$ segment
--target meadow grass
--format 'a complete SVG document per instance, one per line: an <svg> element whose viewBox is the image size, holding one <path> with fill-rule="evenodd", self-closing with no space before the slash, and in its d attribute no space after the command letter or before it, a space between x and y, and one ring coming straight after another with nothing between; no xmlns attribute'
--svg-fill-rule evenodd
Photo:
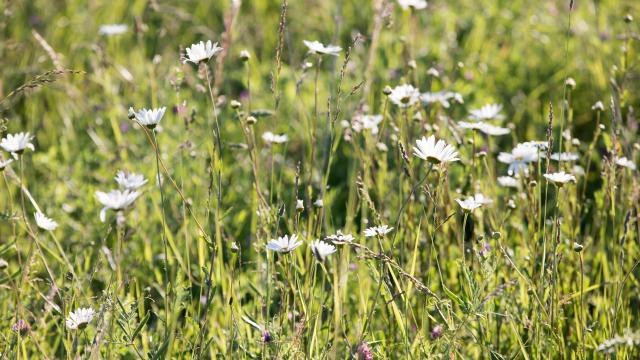
<svg viewBox="0 0 640 360"><path fill-rule="evenodd" d="M547 359L640 358L640 340L639 143L636 109L640 106L638 2L628 0L560 1L430 1L424 10L419 0L325 1L308 0L200 1L33 1L2 2L0 24L0 139L0 353L3 358L226 358L401 359L417 358Z"/></svg>

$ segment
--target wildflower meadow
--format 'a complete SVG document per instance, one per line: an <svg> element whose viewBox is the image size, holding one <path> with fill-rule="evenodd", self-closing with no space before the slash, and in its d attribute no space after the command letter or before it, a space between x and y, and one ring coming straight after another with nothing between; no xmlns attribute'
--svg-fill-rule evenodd
<svg viewBox="0 0 640 360"><path fill-rule="evenodd" d="M331 0L110 0L0 0L0 359L640 359L640 144L638 110L640 106L640 2L632 0Z"/></svg>

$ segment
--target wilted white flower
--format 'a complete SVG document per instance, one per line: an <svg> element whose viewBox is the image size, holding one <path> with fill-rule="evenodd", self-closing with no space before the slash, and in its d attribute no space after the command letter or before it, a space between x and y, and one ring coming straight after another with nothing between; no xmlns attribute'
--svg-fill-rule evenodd
<svg viewBox="0 0 640 360"><path fill-rule="evenodd" d="M98 33L101 35L110 36L122 34L124 33L128 30L128 26L125 24L105 24L100 26Z"/></svg>
<svg viewBox="0 0 640 360"><path fill-rule="evenodd" d="M369 130L372 134L376 135L379 131L378 126L383 120L383 115L374 115L362 114L356 116L352 119L351 126L354 131L359 132L363 130Z"/></svg>
<svg viewBox="0 0 640 360"><path fill-rule="evenodd" d="M574 175L566 173L563 171L559 171L561 172L553 173L548 173L543 175L548 181L552 182L556 185L560 187L569 182L576 182L576 179Z"/></svg>
<svg viewBox="0 0 640 360"><path fill-rule="evenodd" d="M66 320L66 325L70 330L83 329L91 322L95 315L94 309L89 308L77 308L74 312L70 312Z"/></svg>
<svg viewBox="0 0 640 360"><path fill-rule="evenodd" d="M575 153L563 152L561 153L555 153L550 156L551 159L557 161L575 161L579 159L579 155Z"/></svg>
<svg viewBox="0 0 640 360"><path fill-rule="evenodd" d="M0 147L14 156L14 159L18 155L24 152L24 150L28 148L34 151L34 146L31 142L34 137L27 132L22 132L15 134L7 134L7 136L0 141Z"/></svg>
<svg viewBox="0 0 640 360"><path fill-rule="evenodd" d="M497 180L500 185L504 187L514 187L514 188L518 187L518 181L516 178L509 176L501 176L497 178Z"/></svg>
<svg viewBox="0 0 640 360"><path fill-rule="evenodd" d="M303 211L304 209L304 205L303 200L299 199L297 199L296 202L296 210L299 211Z"/></svg>
<svg viewBox="0 0 640 360"><path fill-rule="evenodd" d="M190 62L197 64L203 61L207 61L219 53L224 49L218 46L218 42L214 43L209 39L205 44L202 40L198 43L192 45L186 49L186 55L184 59L183 58L183 63Z"/></svg>
<svg viewBox="0 0 640 360"><path fill-rule="evenodd" d="M286 134L278 135L268 131L264 133L263 132L262 137L263 141L270 144L275 143L284 143L288 141L288 137Z"/></svg>
<svg viewBox="0 0 640 360"><path fill-rule="evenodd" d="M470 212L482 206L483 204L479 202L476 201L474 197L470 197L464 200L460 199L455 200L459 205L465 212Z"/></svg>
<svg viewBox="0 0 640 360"><path fill-rule="evenodd" d="M457 123L461 128L466 129L478 130L485 134L492 136L500 136L505 135L510 133L510 129L506 128L499 127L485 122L467 122L461 121Z"/></svg>
<svg viewBox="0 0 640 360"><path fill-rule="evenodd" d="M146 184L147 182L143 175L120 170L117 173L115 180L122 188L129 190L136 190Z"/></svg>
<svg viewBox="0 0 640 360"><path fill-rule="evenodd" d="M503 106L500 104L487 104L480 108L469 110L470 114L469 118L475 121L482 121L494 119L499 120L503 119L505 117L501 113Z"/></svg>
<svg viewBox="0 0 640 360"><path fill-rule="evenodd" d="M450 108L450 99L460 104L464 103L462 95L456 92L442 91L439 92L428 92L421 94L420 98L423 104L428 105L434 103L438 103L444 108Z"/></svg>
<svg viewBox="0 0 640 360"><path fill-rule="evenodd" d="M387 225L383 225L381 226L376 226L365 229L364 232L365 237L379 236L383 236L392 231L394 227L388 227Z"/></svg>
<svg viewBox="0 0 640 360"><path fill-rule="evenodd" d="M167 107L162 107L155 109L148 109L144 108L136 112L133 108L129 108L129 112L130 118L132 115L140 125L145 126L150 129L154 129L158 124L161 120L165 113Z"/></svg>
<svg viewBox="0 0 640 360"><path fill-rule="evenodd" d="M2 171L15 160L11 159L8 159L6 160L0 160L0 171Z"/></svg>
<svg viewBox="0 0 640 360"><path fill-rule="evenodd" d="M402 9L407 10L411 8L417 10L425 9L428 5L427 1L423 0L398 0L398 3Z"/></svg>
<svg viewBox="0 0 640 360"><path fill-rule="evenodd" d="M432 163L437 164L455 161L459 160L457 152L453 146L446 144L446 142L442 140L435 141L435 136L431 135L428 139L424 137L416 141L416 146L413 147L414 155L424 160L426 160Z"/></svg>
<svg viewBox="0 0 640 360"><path fill-rule="evenodd" d="M103 223L106 218L106 211L110 209L116 211L124 210L135 202L135 200L142 194L136 191L124 190L112 190L107 193L100 191L96 191L95 194L99 202L104 206L100 213L100 219Z"/></svg>
<svg viewBox="0 0 640 360"><path fill-rule="evenodd" d="M336 252L336 246L332 245L319 240L311 242L310 247L312 252L318 261L323 261L330 255Z"/></svg>
<svg viewBox="0 0 640 360"><path fill-rule="evenodd" d="M619 157L621 158L616 158L615 162L617 166L625 167L631 170L636 170L636 166L634 162L629 159L628 159L625 157Z"/></svg>
<svg viewBox="0 0 640 360"><path fill-rule="evenodd" d="M37 212L33 214L35 219L38 227L44 230L51 231L55 230L58 226L58 223L51 219L47 217L42 213L41 212Z"/></svg>
<svg viewBox="0 0 640 360"><path fill-rule="evenodd" d="M406 85L401 85L394 87L389 95L389 98L393 103L402 108L406 108L411 106L415 104L419 100L420 94L419 90L411 85L404 84Z"/></svg>
<svg viewBox="0 0 640 360"><path fill-rule="evenodd" d="M330 235L326 237L326 240L328 240L335 244L343 244L352 242L355 238L350 234L343 234L339 229L334 235Z"/></svg>
<svg viewBox="0 0 640 360"><path fill-rule="evenodd" d="M281 253L289 253L297 248L302 245L302 241L299 241L296 234L290 236L286 235L277 239L272 239L267 243L266 248L273 251Z"/></svg>
<svg viewBox="0 0 640 360"><path fill-rule="evenodd" d="M318 41L311 41L303 40L304 44L309 48L310 53L325 55L338 56L342 49L341 47L333 45L324 45Z"/></svg>
<svg viewBox="0 0 640 360"><path fill-rule="evenodd" d="M498 161L509 165L508 172L510 174L518 173L523 170L526 171L528 163L538 161L538 151L539 151L537 147L526 143L522 143L517 145L510 153L502 152L498 155Z"/></svg>

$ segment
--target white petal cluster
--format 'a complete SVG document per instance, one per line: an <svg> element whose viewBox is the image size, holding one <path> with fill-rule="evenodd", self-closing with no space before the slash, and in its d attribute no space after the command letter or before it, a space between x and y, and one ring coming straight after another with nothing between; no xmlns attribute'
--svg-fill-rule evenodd
<svg viewBox="0 0 640 360"><path fill-rule="evenodd" d="M99 31L98 30L99 35L110 36L119 35L124 33L128 30L128 26L125 24L105 24L100 26Z"/></svg>
<svg viewBox="0 0 640 360"><path fill-rule="evenodd" d="M378 134L379 130L378 126L383 120L383 115L376 115L362 114L354 117L351 122L351 127L354 131L359 133L364 130L370 131L374 135Z"/></svg>
<svg viewBox="0 0 640 360"><path fill-rule="evenodd" d="M354 237L350 234L343 234L339 229L335 234L327 236L326 239L327 240L335 244L340 244L351 243L354 239Z"/></svg>
<svg viewBox="0 0 640 360"><path fill-rule="evenodd" d="M455 200L459 205L465 212L470 212L482 206L484 204L483 203L476 201L475 197L467 197L469 198L463 200L461 199L457 199Z"/></svg>
<svg viewBox="0 0 640 360"><path fill-rule="evenodd" d="M518 181L516 178L509 176L501 176L497 178L497 180L499 185L505 187L510 187L517 188L518 186Z"/></svg>
<svg viewBox="0 0 640 360"><path fill-rule="evenodd" d="M198 64L203 61L207 61L219 53L224 49L218 46L218 42L214 43L210 40L206 41L208 42L201 41L192 45L186 49L186 55L183 60L183 63L191 62L195 64Z"/></svg>
<svg viewBox="0 0 640 360"><path fill-rule="evenodd" d="M394 87L389 95L389 99L396 105L402 108L406 108L411 106L415 104L419 100L420 96L420 91L411 85L406 84Z"/></svg>
<svg viewBox="0 0 640 360"><path fill-rule="evenodd" d="M389 227L386 225L382 225L380 226L370 227L364 230L364 233L365 237L381 236L385 235L393 230L393 227Z"/></svg>
<svg viewBox="0 0 640 360"><path fill-rule="evenodd" d="M135 201L135 200L142 194L136 191L124 190L112 190L107 193L100 191L95 192L96 197L100 203L104 206L100 213L100 219L103 223L106 218L106 211L109 210L119 211L127 208L132 205Z"/></svg>
<svg viewBox="0 0 640 360"><path fill-rule="evenodd" d="M416 146L413 148L415 156L435 164L457 161L459 160L457 152L453 146L449 145L443 140L438 140L436 143L435 136L431 135L428 139L424 137L416 141Z"/></svg>
<svg viewBox="0 0 640 360"><path fill-rule="evenodd" d="M410 9L419 10L425 9L428 5L427 1L423 0L398 0L398 3L402 9L406 10Z"/></svg>
<svg viewBox="0 0 640 360"><path fill-rule="evenodd" d="M137 122L141 125L151 129L155 128L159 123L164 115L166 111L166 107L159 108L153 109L148 109L144 108L136 112L133 108L129 108L129 114L134 117Z"/></svg>
<svg viewBox="0 0 640 360"><path fill-rule="evenodd" d="M0 141L0 147L7 152L11 153L15 157L20 154L26 149L34 150L34 146L31 142L34 137L30 133L26 132L22 132L14 134L7 134L7 136Z"/></svg>
<svg viewBox="0 0 640 360"><path fill-rule="evenodd" d="M444 108L449 108L451 104L451 100L460 104L463 104L464 102L462 95L456 92L444 91L437 92L428 92L421 94L420 99L424 105L429 105L434 103L438 103Z"/></svg>
<svg viewBox="0 0 640 360"><path fill-rule="evenodd" d="M297 248L302 245L302 241L299 241L297 235L294 234L289 237L288 235L282 236L277 239L273 239L268 242L266 246L267 249L280 253L289 253Z"/></svg>
<svg viewBox="0 0 640 360"><path fill-rule="evenodd" d="M338 56L342 49L341 47L333 45L328 45L326 46L318 41L313 41L303 40L304 44L309 48L309 52L316 54L325 55Z"/></svg>
<svg viewBox="0 0 640 360"><path fill-rule="evenodd" d="M473 109L469 111L470 115L469 116L470 119L476 121L482 121L495 119L496 120L500 120L504 119L504 115L500 113L504 107L500 104L488 104L481 107L482 108Z"/></svg>
<svg viewBox="0 0 640 360"><path fill-rule="evenodd" d="M538 157L544 156L539 152L541 148L530 143L522 143L515 146L510 153L502 152L498 155L498 161L509 165L508 172L510 174L517 174L522 171L526 172L529 163L538 161Z"/></svg>
<svg viewBox="0 0 640 360"><path fill-rule="evenodd" d="M553 153L550 157L552 160L564 162L562 161L575 161L579 159L579 155L575 153L565 152L561 152L563 153Z"/></svg>
<svg viewBox="0 0 640 360"><path fill-rule="evenodd" d="M279 144L284 143L288 141L288 137L286 134L278 135L268 131L262 134L262 138L265 143L271 144L275 143Z"/></svg>
<svg viewBox="0 0 640 360"><path fill-rule="evenodd" d="M33 214L36 221L37 226L42 229L48 231L52 231L56 229L58 227L58 223L53 220L42 213L41 212L37 212Z"/></svg>
<svg viewBox="0 0 640 360"><path fill-rule="evenodd" d="M551 182L560 187L565 184L569 182L576 182L576 179L574 175L560 171L561 172L552 173L548 173L543 175L547 180Z"/></svg>
<svg viewBox="0 0 640 360"><path fill-rule="evenodd" d="M79 308L69 314L66 320L66 326L71 330L84 329L93 319L95 315L95 311L90 308Z"/></svg>
<svg viewBox="0 0 640 360"><path fill-rule="evenodd" d="M636 166L634 162L632 160L628 159L625 157L618 157L620 158L616 158L615 162L617 166L625 167L633 171L634 170L636 170Z"/></svg>
<svg viewBox="0 0 640 360"><path fill-rule="evenodd" d="M128 190L136 190L140 188L147 183L148 179L145 179L143 175L121 170L119 170L114 180L119 184L121 188Z"/></svg>
<svg viewBox="0 0 640 360"><path fill-rule="evenodd" d="M310 243L310 248L312 252L318 261L323 261L330 255L336 252L336 247L321 240L317 240Z"/></svg>
<svg viewBox="0 0 640 360"><path fill-rule="evenodd" d="M497 126L484 122L469 122L459 121L458 126L465 129L477 130L487 135L494 136L500 136L505 135L510 133L510 129Z"/></svg>

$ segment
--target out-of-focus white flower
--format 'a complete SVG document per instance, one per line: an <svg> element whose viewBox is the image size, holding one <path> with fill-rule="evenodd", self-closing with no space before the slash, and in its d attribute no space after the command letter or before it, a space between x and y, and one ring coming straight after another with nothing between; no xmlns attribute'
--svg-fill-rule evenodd
<svg viewBox="0 0 640 360"><path fill-rule="evenodd" d="M219 47L217 42L212 44L212 40L208 40L207 42L201 41L192 45L186 49L186 55L183 60L183 63L190 62L195 64L199 64L200 62L207 61L219 53L224 49Z"/></svg>
<svg viewBox="0 0 640 360"><path fill-rule="evenodd" d="M473 198L475 202L480 204L483 205L487 205L493 203L493 201L492 199L485 196L481 193L476 193Z"/></svg>
<svg viewBox="0 0 640 360"><path fill-rule="evenodd" d="M603 103L601 102L603 101L597 101L591 108L592 110L603 111L604 111L605 108Z"/></svg>
<svg viewBox="0 0 640 360"><path fill-rule="evenodd" d="M99 35L111 36L115 35L119 35L124 33L128 31L128 26L125 24L104 24L99 27L99 32L98 30Z"/></svg>
<svg viewBox="0 0 640 360"><path fill-rule="evenodd" d="M631 170L636 170L636 166L634 162L629 159L628 159L625 157L618 157L620 158L616 158L615 162L617 166L625 167Z"/></svg>
<svg viewBox="0 0 640 360"><path fill-rule="evenodd" d="M579 159L579 155L575 153L563 152L561 153L555 153L550 156L551 159L557 161L575 161Z"/></svg>
<svg viewBox="0 0 640 360"><path fill-rule="evenodd" d="M93 309L89 308L77 308L74 312L70 312L66 320L66 326L71 330L83 329L94 319L95 313Z"/></svg>
<svg viewBox="0 0 640 360"><path fill-rule="evenodd" d="M134 118L139 124L146 127L150 129L154 129L158 124L161 120L165 113L167 107L163 107L154 109L148 109L144 108L136 112L133 108L129 107L129 116Z"/></svg>
<svg viewBox="0 0 640 360"><path fill-rule="evenodd" d="M505 116L501 114L503 107L501 104L488 104L481 107L482 108L473 109L469 111L470 114L469 119L476 121L482 121L494 119L498 120L502 120Z"/></svg>
<svg viewBox="0 0 640 360"><path fill-rule="evenodd" d="M474 197L470 197L464 200L460 199L455 200L459 205L465 212L470 212L482 206L483 204L479 202L476 201Z"/></svg>
<svg viewBox="0 0 640 360"><path fill-rule="evenodd" d="M304 204L303 200L299 199L297 199L296 202L296 210L299 211L303 211L304 209Z"/></svg>
<svg viewBox="0 0 640 360"><path fill-rule="evenodd" d="M426 160L432 163L437 164L455 161L459 160L457 152L453 146L446 144L446 142L442 140L435 141L435 136L431 135L428 139L424 137L416 141L416 146L413 147L414 155L424 160Z"/></svg>
<svg viewBox="0 0 640 360"><path fill-rule="evenodd" d="M129 190L136 190L146 184L147 182L143 175L120 170L117 173L115 180L122 188Z"/></svg>
<svg viewBox="0 0 640 360"><path fill-rule="evenodd" d="M38 227L44 230L51 231L55 230L58 226L58 223L44 215L44 214L40 212L37 212L33 214L35 219Z"/></svg>
<svg viewBox="0 0 640 360"><path fill-rule="evenodd" d="M335 233L337 234L327 236L326 239L335 244L340 244L351 243L354 239L354 237L350 234L344 234L339 230Z"/></svg>
<svg viewBox="0 0 640 360"><path fill-rule="evenodd" d="M319 240L311 242L310 248L312 252L318 261L323 261L330 255L336 252L336 246L332 245Z"/></svg>
<svg viewBox="0 0 640 360"><path fill-rule="evenodd" d="M317 199L313 204L314 206L319 208L323 208L324 204L322 199Z"/></svg>
<svg viewBox="0 0 640 360"><path fill-rule="evenodd" d="M393 230L393 227L389 227L386 225L381 225L383 226L378 226L370 227L364 230L364 233L365 237L381 236L385 235Z"/></svg>
<svg viewBox="0 0 640 360"><path fill-rule="evenodd" d="M351 122L351 126L354 131L359 132L365 130L369 130L372 134L377 135L379 130L378 126L383 120L383 115L374 115L362 114L354 117Z"/></svg>
<svg viewBox="0 0 640 360"><path fill-rule="evenodd" d="M583 176L585 173L585 171L583 167L579 165L574 165L572 168L572 173L577 176Z"/></svg>
<svg viewBox="0 0 640 360"><path fill-rule="evenodd" d="M538 161L539 153L539 149L535 146L524 143L517 145L510 153L502 152L498 155L498 161L509 165L508 172L510 175L516 173L516 174L522 171L526 171L528 163Z"/></svg>
<svg viewBox="0 0 640 360"><path fill-rule="evenodd" d="M302 245L302 241L299 241L297 235L294 234L289 237L288 235L283 236L276 239L271 240L267 243L266 248L273 251L281 253L289 253L297 248Z"/></svg>
<svg viewBox="0 0 640 360"><path fill-rule="evenodd" d="M552 173L548 173L543 175L547 180L553 183L559 187L560 187L569 182L576 182L576 179L574 175L566 173L563 171L559 171L561 172Z"/></svg>
<svg viewBox="0 0 640 360"><path fill-rule="evenodd" d="M263 132L262 137L263 141L269 144L276 143L281 144L279 143L284 143L288 141L288 137L286 134L278 135L268 131L264 133Z"/></svg>
<svg viewBox="0 0 640 360"><path fill-rule="evenodd" d="M389 98L393 103L402 108L406 108L411 106L415 104L419 100L420 94L419 90L411 85L406 84L404 85L399 85L392 89L390 95L389 93Z"/></svg>
<svg viewBox="0 0 640 360"><path fill-rule="evenodd" d="M386 144L382 142L378 142L376 145L376 147L379 151L383 152L387 152L388 150L388 148Z"/></svg>
<svg viewBox="0 0 640 360"><path fill-rule="evenodd" d="M420 98L423 104L428 105L434 103L438 103L444 108L450 108L450 99L460 104L464 103L462 95L456 92L444 91L439 92L428 92L421 94Z"/></svg>
<svg viewBox="0 0 640 360"><path fill-rule="evenodd" d="M505 135L510 133L510 128L504 128L497 126L484 122L469 122L459 121L458 126L464 129L469 129L481 131L483 133L492 136L500 136Z"/></svg>
<svg viewBox="0 0 640 360"><path fill-rule="evenodd" d="M423 0L398 0L398 3L403 10L413 9L416 10L420 10L425 9L428 5L427 1Z"/></svg>
<svg viewBox="0 0 640 360"><path fill-rule="evenodd" d="M313 41L303 40L304 44L309 48L309 52L316 54L325 55L338 56L342 49L341 47L333 45L324 45L318 41Z"/></svg>
<svg viewBox="0 0 640 360"><path fill-rule="evenodd" d="M137 198L142 194L136 191L124 190L112 190L107 193L100 191L96 191L95 194L99 202L104 206L100 213L100 219L103 223L106 218L106 211L109 210L119 211L125 209L134 203Z"/></svg>
<svg viewBox="0 0 640 360"><path fill-rule="evenodd" d="M7 134L7 136L0 141L0 147L11 154L15 159L19 155L23 153L26 148L30 149L34 152L34 146L31 142L34 137L27 132L22 132L14 134Z"/></svg>
<svg viewBox="0 0 640 360"><path fill-rule="evenodd" d="M8 159L6 160L0 160L0 172L2 171L15 160L11 159Z"/></svg>
<svg viewBox="0 0 640 360"><path fill-rule="evenodd" d="M501 176L497 178L498 184L504 187L512 187L517 188L518 186L518 181L516 178L509 176Z"/></svg>

